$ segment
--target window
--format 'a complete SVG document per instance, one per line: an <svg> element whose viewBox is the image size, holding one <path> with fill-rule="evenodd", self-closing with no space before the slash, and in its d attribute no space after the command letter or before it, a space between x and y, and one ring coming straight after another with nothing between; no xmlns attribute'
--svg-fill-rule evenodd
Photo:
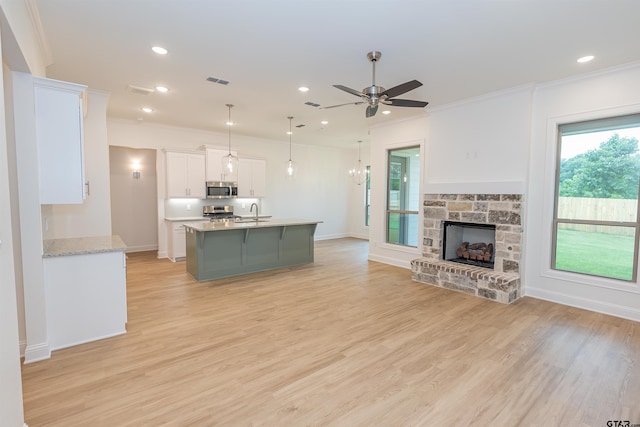
<svg viewBox="0 0 640 427"><path fill-rule="evenodd" d="M419 188L420 178L420 146L388 150L387 185L387 212L386 227L387 243L417 247L418 239Z"/></svg>
<svg viewBox="0 0 640 427"><path fill-rule="evenodd" d="M640 138L640 114L605 119L559 125L559 152L556 179L556 194L553 230L552 265L554 269L635 282L637 275L637 257L639 232L638 193L640 182L640 156L637 143Z"/></svg>
<svg viewBox="0 0 640 427"><path fill-rule="evenodd" d="M367 165L366 170L367 171L365 185L365 226L370 226L370 206L371 194L370 181L371 183L370 171L371 167Z"/></svg>

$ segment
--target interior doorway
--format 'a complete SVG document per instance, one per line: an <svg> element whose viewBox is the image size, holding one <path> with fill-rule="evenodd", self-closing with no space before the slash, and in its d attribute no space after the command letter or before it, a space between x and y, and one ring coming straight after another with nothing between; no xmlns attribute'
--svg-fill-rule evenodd
<svg viewBox="0 0 640 427"><path fill-rule="evenodd" d="M156 150L152 149L136 149L127 147L109 146L110 163L111 209L112 233L119 235L127 246L129 252L157 250L158 246L158 229L157 220L158 216L157 195Z"/></svg>

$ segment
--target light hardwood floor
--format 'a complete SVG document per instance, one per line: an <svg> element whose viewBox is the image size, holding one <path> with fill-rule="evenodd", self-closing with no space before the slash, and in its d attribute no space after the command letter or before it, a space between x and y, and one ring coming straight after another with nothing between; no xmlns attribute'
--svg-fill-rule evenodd
<svg viewBox="0 0 640 427"><path fill-rule="evenodd" d="M351 239L317 242L315 264L198 284L185 271L185 264L155 259L155 253L130 254L128 262L128 334L55 352L50 360L23 366L25 416L29 426L235 426L252 425L283 426L331 425L336 426L470 426L605 426L607 420L626 420L640 424L640 324L526 297L509 306L413 282L409 270L366 261L367 242Z"/></svg>

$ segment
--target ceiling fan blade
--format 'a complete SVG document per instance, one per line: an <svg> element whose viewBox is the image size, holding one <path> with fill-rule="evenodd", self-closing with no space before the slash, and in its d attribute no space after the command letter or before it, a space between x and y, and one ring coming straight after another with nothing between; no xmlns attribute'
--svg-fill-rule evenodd
<svg viewBox="0 0 640 427"><path fill-rule="evenodd" d="M350 105L359 105L364 103L364 101L360 101L358 102L354 102L341 104L324 107L320 107L319 109L321 110L325 109L329 109L343 106Z"/></svg>
<svg viewBox="0 0 640 427"><path fill-rule="evenodd" d="M366 118L375 116L376 113L378 109L378 105L374 105L374 106L369 105L366 110Z"/></svg>
<svg viewBox="0 0 640 427"><path fill-rule="evenodd" d="M388 99L384 101L384 104L389 105L403 107L424 107L429 104L427 103L429 102L411 100L401 99Z"/></svg>
<svg viewBox="0 0 640 427"><path fill-rule="evenodd" d="M359 91L352 89L342 85L333 85L333 87L337 88L344 91L354 95L357 96L362 97L363 95L363 93Z"/></svg>
<svg viewBox="0 0 640 427"><path fill-rule="evenodd" d="M389 98L393 98L400 95L422 86L422 83L416 80L413 80L391 88L381 93L380 96L384 96L385 95Z"/></svg>

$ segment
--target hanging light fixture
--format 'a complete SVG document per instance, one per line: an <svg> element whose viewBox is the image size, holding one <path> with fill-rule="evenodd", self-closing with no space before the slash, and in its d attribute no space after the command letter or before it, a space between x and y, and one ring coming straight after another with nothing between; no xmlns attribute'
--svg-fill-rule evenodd
<svg viewBox="0 0 640 427"><path fill-rule="evenodd" d="M286 178L289 180L293 180L295 177L297 171L297 167L296 162L293 161L291 157L292 143L291 141L292 137L292 121L293 117L288 115L289 123L289 133L288 131L289 137L289 160L287 161L286 172Z"/></svg>
<svg viewBox="0 0 640 427"><path fill-rule="evenodd" d="M361 154L360 150L362 141L358 141L358 158L357 162L352 169L349 170L349 174L354 183L360 185L366 181L367 176L368 172L366 168L363 164L361 158Z"/></svg>
<svg viewBox="0 0 640 427"><path fill-rule="evenodd" d="M229 110L227 123L228 127L228 131L229 147L228 155L222 157L222 164L223 172L227 180L232 180L237 179L237 174L238 158L232 154L231 149L231 126L234 124L231 120L231 108L235 105L231 104L226 104Z"/></svg>

